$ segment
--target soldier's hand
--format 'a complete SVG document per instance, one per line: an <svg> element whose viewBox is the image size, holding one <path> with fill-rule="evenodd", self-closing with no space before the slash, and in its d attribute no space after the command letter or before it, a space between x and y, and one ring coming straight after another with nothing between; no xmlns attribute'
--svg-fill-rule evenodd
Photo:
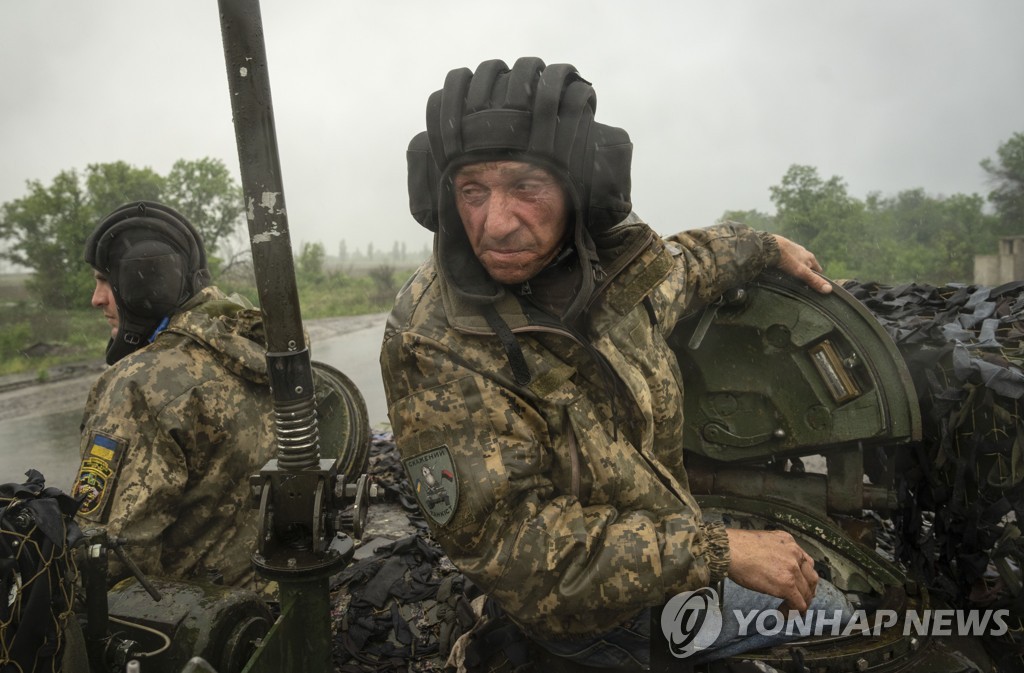
<svg viewBox="0 0 1024 673"><path fill-rule="evenodd" d="M824 294L832 291L831 283L819 275L823 270L815 255L801 245L779 235L774 235L780 249L780 259L777 266L780 270L802 281L815 290Z"/></svg>
<svg viewBox="0 0 1024 673"><path fill-rule="evenodd" d="M729 578L741 586L784 599L780 609L785 615L790 609L802 613L806 611L815 594L819 577L814 569L813 559L799 546L790 534L782 531L761 531L728 529L731 562L728 571Z"/></svg>

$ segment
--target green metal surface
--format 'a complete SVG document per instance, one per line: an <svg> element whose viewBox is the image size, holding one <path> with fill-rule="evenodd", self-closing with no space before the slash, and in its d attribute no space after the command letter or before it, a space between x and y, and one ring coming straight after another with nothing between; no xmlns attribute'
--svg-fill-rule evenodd
<svg viewBox="0 0 1024 673"><path fill-rule="evenodd" d="M837 286L830 295L821 295L786 277L767 271L744 289L743 297L721 303L682 323L672 338L686 386L686 429L684 444L688 451L722 462L752 462L774 457L822 453L828 448L900 443L920 436L920 416L913 385L899 352L874 318L854 298Z"/></svg>
<svg viewBox="0 0 1024 673"><path fill-rule="evenodd" d="M883 608L900 615L936 607L926 591L873 548L877 531L863 510L890 511L897 505L891 479L893 456L907 444L921 438L921 422L918 399L903 357L874 317L859 302L837 285L829 296L819 294L778 273L768 272L679 325L671 340L686 387L684 440L690 484L707 518L717 518L730 527L790 531L834 585L861 603L869 613ZM979 640L905 636L902 621L873 635L821 636L802 639L779 648L743 655L783 671L900 671L951 673L968 670L993 670ZM822 473L806 472L781 459L816 455L826 457ZM712 672L731 670L728 660L707 667Z"/></svg>
<svg viewBox="0 0 1024 673"><path fill-rule="evenodd" d="M312 365L320 439L321 457L337 459L337 473L345 475L352 481L367 470L370 441L370 429L366 404L358 388L351 379L337 369L319 361L313 361Z"/></svg>
<svg viewBox="0 0 1024 673"><path fill-rule="evenodd" d="M255 651L257 643L270 629L273 619L263 599L252 592L204 583L177 581L159 578L149 578L160 593L161 599L157 602L133 577L114 586L108 593L110 629L120 639L134 641L135 647L117 647L108 654L108 661L123 669L121 658L128 659L145 653L146 673L178 672L195 656L201 657L220 673L238 673Z"/></svg>
<svg viewBox="0 0 1024 673"><path fill-rule="evenodd" d="M294 581L282 584L280 592L281 614L245 668L243 673L278 673L292 671L300 671L314 673L333 671L329 647L323 646L332 642L331 619L309 619L308 615L330 615L330 596L327 576L301 581Z"/></svg>

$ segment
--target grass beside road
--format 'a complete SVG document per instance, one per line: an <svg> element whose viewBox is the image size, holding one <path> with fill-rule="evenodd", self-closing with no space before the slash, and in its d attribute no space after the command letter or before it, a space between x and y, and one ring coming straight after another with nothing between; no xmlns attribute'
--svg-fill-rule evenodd
<svg viewBox="0 0 1024 673"><path fill-rule="evenodd" d="M37 371L42 378L50 367L97 360L103 357L109 336L109 326L97 310L60 311L48 310L26 303L12 306L8 303L0 315L0 375Z"/></svg>
<svg viewBox="0 0 1024 673"><path fill-rule="evenodd" d="M89 297L83 297L81 309L62 311L41 307L25 290L24 283L27 275L0 275L0 376L33 372L43 380L49 369L57 366L102 360L109 337L109 327L98 310L89 307ZM337 273L325 273L312 278L298 278L300 307L303 320L375 313L389 310L399 287L411 273L410 269L397 270L391 267L382 266L365 275L354 276ZM252 284L241 282L234 283L222 280L216 284L229 294L238 293L258 306L258 295Z"/></svg>
<svg viewBox="0 0 1024 673"><path fill-rule="evenodd" d="M109 327L97 311L88 309L88 298L84 298L82 310L58 311L44 309L37 304L25 288L25 281L29 278L29 274L2 274L0 278L0 375L35 372L43 379L49 368L65 364L93 361L102 358L109 335Z"/></svg>

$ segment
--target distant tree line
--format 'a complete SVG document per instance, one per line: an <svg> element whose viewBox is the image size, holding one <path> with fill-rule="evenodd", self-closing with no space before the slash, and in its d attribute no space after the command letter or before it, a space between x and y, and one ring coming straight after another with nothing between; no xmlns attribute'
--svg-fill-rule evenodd
<svg viewBox="0 0 1024 673"><path fill-rule="evenodd" d="M836 175L825 180L813 166L792 165L779 183L769 189L776 212L774 216L756 211L727 211L723 217L781 234L799 242L814 252L830 277L894 283L914 281L940 283L972 281L974 255L995 253L998 240L1003 236L1024 235L1024 133L1016 133L998 148L996 159L984 159L980 165L988 175L992 188L987 197L992 212L986 212L986 199L978 195L932 196L919 188L902 191L893 196L872 193L862 200L849 194L845 182Z"/></svg>
<svg viewBox="0 0 1024 673"><path fill-rule="evenodd" d="M73 169L61 171L48 186L37 180L27 181L27 195L0 205L0 238L3 242L2 258L33 271L28 287L43 305L54 308L69 308L82 305L92 291L92 273L82 258L85 241L100 219L123 203L134 200L161 201L177 209L195 225L203 237L209 254L215 255L221 241L238 227L242 217L241 190L223 163L217 159L206 158L192 161L178 160L166 175L160 175L149 168L137 168L121 162L88 165L83 172Z"/></svg>
<svg viewBox="0 0 1024 673"><path fill-rule="evenodd" d="M849 194L845 182L836 175L825 180L814 166L792 165L779 184L769 188L776 212L726 211L724 217L788 236L814 251L830 276L893 283L909 281L970 282L974 255L994 252L1000 236L1024 234L1024 133L1016 133L980 164L989 176L992 188L986 198L976 195L931 196L919 187L888 196L873 192L862 199ZM247 246L233 245L232 236L245 229L241 190L224 164L216 158L177 161L166 175L120 162L88 165L84 171L64 170L47 185L35 179L27 182L27 195L0 205L0 258L34 271L28 287L43 306L58 308L81 307L92 290L91 271L81 258L85 240L101 217L126 201L142 199L162 201L181 211L203 234L215 280L247 255ZM340 275L331 269L322 243L302 244L296 255L297 279L306 286ZM380 296L392 291L394 267L415 256L409 253L402 242L395 242L389 255L368 246L365 260L379 260L385 268L373 275ZM364 257L357 251L350 253L342 240L337 260L344 263Z"/></svg>
<svg viewBox="0 0 1024 673"><path fill-rule="evenodd" d="M429 247L424 243L418 251L410 252L405 241L394 240L390 252L376 248L373 242L368 243L365 254L357 247L350 251L346 240L342 239L339 244L337 257L333 261L343 266L347 263L361 262L372 262L377 261L401 265L418 264L427 258L430 253Z"/></svg>

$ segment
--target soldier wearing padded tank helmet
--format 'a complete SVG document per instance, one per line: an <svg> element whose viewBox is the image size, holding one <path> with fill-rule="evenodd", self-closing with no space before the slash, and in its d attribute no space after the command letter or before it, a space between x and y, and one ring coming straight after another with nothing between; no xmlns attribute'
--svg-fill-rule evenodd
<svg viewBox="0 0 1024 673"><path fill-rule="evenodd" d="M250 557L256 538L255 512L248 505L248 478L273 455L274 438L261 313L242 298L228 297L211 283L199 232L180 214L164 204L141 201L122 205L101 221L86 242L85 259L94 269L96 284L91 302L111 323L111 337L105 357L109 365L89 394L82 422L81 462L73 493L84 500L78 514L85 527L105 526L109 535L125 539L127 553L147 574L200 579L222 578L227 584L245 585L252 577ZM121 579L126 570L112 563L111 582Z"/></svg>
<svg viewBox="0 0 1024 673"><path fill-rule="evenodd" d="M788 239L727 222L662 238L633 211L630 195L631 142L626 131L595 121L595 89L571 66L522 57L510 68L499 59L452 71L426 104L426 131L415 135L407 151L410 207L416 221L435 233L434 253L399 293L384 336L381 365L395 438L424 516L450 558L530 639L550 653L589 666L633 670L649 663L649 611L682 591L721 587L727 605L798 610L850 607L838 590L816 576L812 560L787 532L733 530L705 520L689 488L682 454L684 381L666 339L679 319L773 266L825 293L832 290L813 254ZM727 616L721 637L699 657L713 659L770 644L770 640L738 637Z"/></svg>

